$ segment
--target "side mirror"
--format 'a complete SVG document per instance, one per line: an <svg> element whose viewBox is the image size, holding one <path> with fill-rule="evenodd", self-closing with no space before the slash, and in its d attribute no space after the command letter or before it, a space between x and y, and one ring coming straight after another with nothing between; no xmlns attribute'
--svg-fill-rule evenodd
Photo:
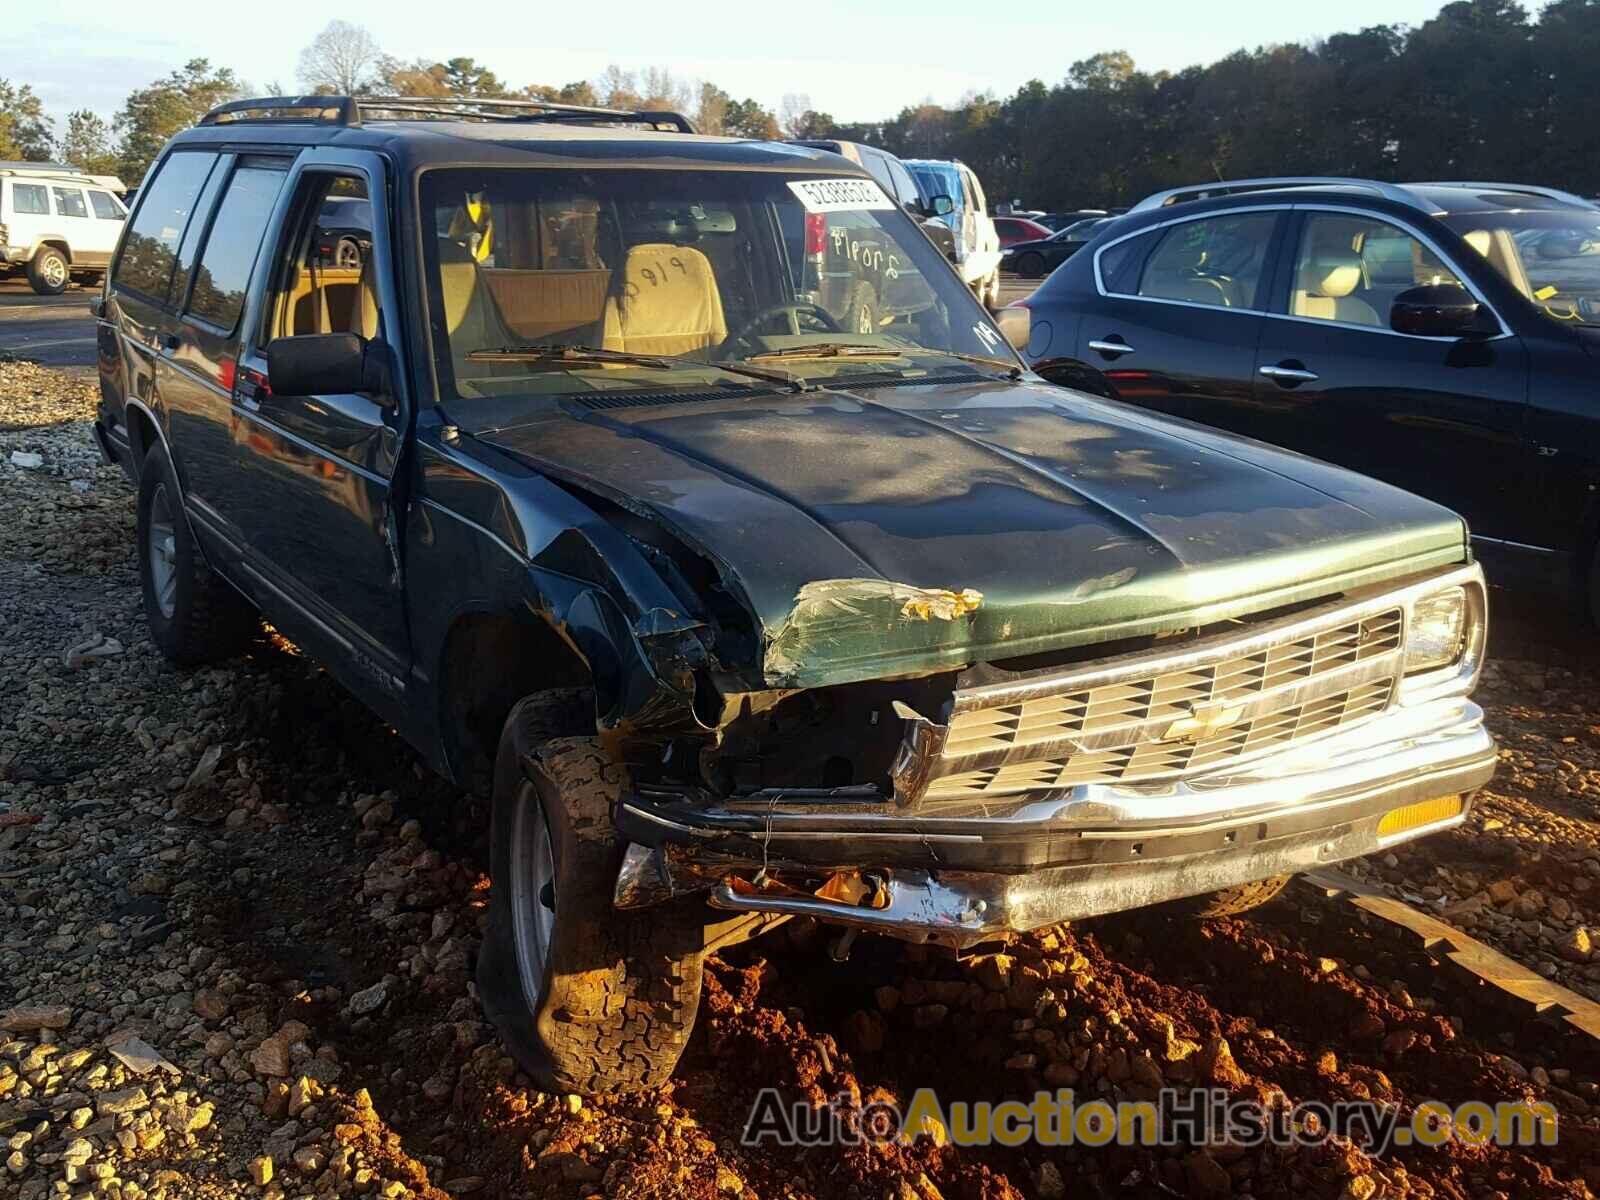
<svg viewBox="0 0 1600 1200"><path fill-rule="evenodd" d="M391 403L392 389L385 347L351 333L284 336L273 340L264 348L268 367L268 383L272 393L278 396L302 396L328 394L366 393L381 403Z"/></svg>
<svg viewBox="0 0 1600 1200"><path fill-rule="evenodd" d="M932 214L936 216L944 216L954 212L955 206L951 197L946 194L940 194L930 197L929 208Z"/></svg>
<svg viewBox="0 0 1600 1200"><path fill-rule="evenodd" d="M1029 308L1013 305L1001 309L993 315L1002 334L1013 348L1020 352L1025 351L1031 337L1031 314Z"/></svg>
<svg viewBox="0 0 1600 1200"><path fill-rule="evenodd" d="M1480 316L1481 307L1475 298L1458 284L1434 284L1410 288L1398 294L1391 304L1390 327L1397 332L1421 336L1446 337L1463 337L1488 332Z"/></svg>

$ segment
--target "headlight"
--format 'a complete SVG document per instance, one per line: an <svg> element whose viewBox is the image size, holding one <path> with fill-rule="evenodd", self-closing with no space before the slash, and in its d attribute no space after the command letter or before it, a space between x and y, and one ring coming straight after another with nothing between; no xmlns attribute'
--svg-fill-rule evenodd
<svg viewBox="0 0 1600 1200"><path fill-rule="evenodd" d="M1467 610L1465 590L1459 586L1452 586L1425 596L1412 604L1409 630L1406 637L1404 662L1405 674L1410 675L1449 666L1458 660L1463 650Z"/></svg>

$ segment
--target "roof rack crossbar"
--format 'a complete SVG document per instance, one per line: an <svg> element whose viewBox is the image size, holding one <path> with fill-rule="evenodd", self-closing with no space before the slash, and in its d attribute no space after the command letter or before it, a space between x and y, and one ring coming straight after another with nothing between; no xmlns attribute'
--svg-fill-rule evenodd
<svg viewBox="0 0 1600 1200"><path fill-rule="evenodd" d="M1421 187L1450 187L1507 192L1513 194L1539 196L1590 209L1600 208L1600 204L1570 192L1552 188L1525 184L1483 181L1429 181L1414 183L1408 186Z"/></svg>
<svg viewBox="0 0 1600 1200"><path fill-rule="evenodd" d="M199 125L210 126L246 121L263 122L324 123L355 127L361 124L359 108L355 99L347 96L316 95L247 98L216 105L201 118Z"/></svg>
<svg viewBox="0 0 1600 1200"><path fill-rule="evenodd" d="M1327 176L1302 176L1298 177L1269 177L1197 183L1160 191L1147 196L1132 207L1130 213L1147 211L1183 202L1223 195L1262 190L1317 187L1360 188L1413 208L1431 211L1431 206L1404 186L1377 180Z"/></svg>
<svg viewBox="0 0 1600 1200"><path fill-rule="evenodd" d="M692 134L695 128L683 114L674 111L626 110L525 99L468 97L358 96L311 95L307 96L248 98L218 105L205 114L199 124L212 126L240 122L314 122L356 127L365 119L385 119L384 113L399 113L411 116L498 120L552 120L599 124L630 122Z"/></svg>

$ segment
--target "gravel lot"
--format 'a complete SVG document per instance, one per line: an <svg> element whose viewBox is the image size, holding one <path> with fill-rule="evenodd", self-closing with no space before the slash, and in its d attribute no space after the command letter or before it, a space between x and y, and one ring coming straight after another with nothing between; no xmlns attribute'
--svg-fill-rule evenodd
<svg viewBox="0 0 1600 1200"><path fill-rule="evenodd" d="M1249 919L1195 925L1148 913L1037 933L995 954L960 957L863 937L847 968L830 963L815 928L792 924L710 964L699 1032L671 1085L649 1096L586 1101L532 1091L482 1020L470 979L487 889L483 807L430 777L396 738L288 644L265 635L246 660L185 675L165 666L147 639L137 596L131 488L98 458L87 433L94 386L26 363L0 363L0 1197L286 1197L315 1196L984 1198L1172 1195L1342 1198L1588 1196L1600 1178L1600 1056L1594 1043L1446 978L1430 959L1352 912L1296 889ZM1468 827L1358 869L1547 975L1600 997L1599 730L1588 635L1545 612L1497 613L1496 662L1482 690L1505 748L1502 771ZM1548 1098L1563 1115L1557 1148L1410 1148L1376 1160L1338 1140L1316 1149L1124 1148L747 1148L738 1139L756 1089L770 1083L797 1097L906 1098L926 1084L952 1099L1028 1098L1037 1086L1140 1098L1163 1086L1215 1085L1269 1103L1374 1097L1411 1109L1421 1100Z"/></svg>

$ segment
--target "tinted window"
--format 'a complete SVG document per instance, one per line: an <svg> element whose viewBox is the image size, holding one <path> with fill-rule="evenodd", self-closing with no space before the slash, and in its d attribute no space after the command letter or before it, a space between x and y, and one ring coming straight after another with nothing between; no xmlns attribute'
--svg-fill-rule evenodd
<svg viewBox="0 0 1600 1200"><path fill-rule="evenodd" d="M57 214L66 217L87 217L88 213L83 192L78 189L57 187L53 189Z"/></svg>
<svg viewBox="0 0 1600 1200"><path fill-rule="evenodd" d="M893 195L902 204L920 202L919 193L915 183L906 169L898 160L886 157L885 161L888 172L893 182Z"/></svg>
<svg viewBox="0 0 1600 1200"><path fill-rule="evenodd" d="M859 153L861 164L890 197L897 199L895 186L888 170L886 157L863 146Z"/></svg>
<svg viewBox="0 0 1600 1200"><path fill-rule="evenodd" d="M1373 218L1315 213L1306 218L1296 258L1294 280L1290 296L1291 315L1358 325L1388 328L1392 303L1398 293L1423 284L1460 284L1457 276L1417 239L1397 226Z"/></svg>
<svg viewBox="0 0 1600 1200"><path fill-rule="evenodd" d="M164 302L166 298L179 243L216 156L209 153L184 152L171 154L152 180L143 186L139 208L125 237L121 253L113 273L113 282Z"/></svg>
<svg viewBox="0 0 1600 1200"><path fill-rule="evenodd" d="M1151 231L1135 236L1129 237L1106 248L1100 252L1098 260L1101 281L1105 292L1130 294L1138 275L1138 268L1160 235L1160 231Z"/></svg>
<svg viewBox="0 0 1600 1200"><path fill-rule="evenodd" d="M1138 295L1211 306L1253 308L1266 254L1277 217L1275 212L1224 215L1170 226L1152 253L1140 277Z"/></svg>
<svg viewBox="0 0 1600 1200"><path fill-rule="evenodd" d="M236 169L216 214L196 271L188 311L231 332L243 311L245 294L264 234L285 177L282 168L249 165Z"/></svg>
<svg viewBox="0 0 1600 1200"><path fill-rule="evenodd" d="M122 221L124 214L108 192L90 190L89 197L95 217L101 219Z"/></svg>
<svg viewBox="0 0 1600 1200"><path fill-rule="evenodd" d="M15 183L12 187L13 209L17 214L27 214L48 215L50 211L47 190L44 186L38 185Z"/></svg>

